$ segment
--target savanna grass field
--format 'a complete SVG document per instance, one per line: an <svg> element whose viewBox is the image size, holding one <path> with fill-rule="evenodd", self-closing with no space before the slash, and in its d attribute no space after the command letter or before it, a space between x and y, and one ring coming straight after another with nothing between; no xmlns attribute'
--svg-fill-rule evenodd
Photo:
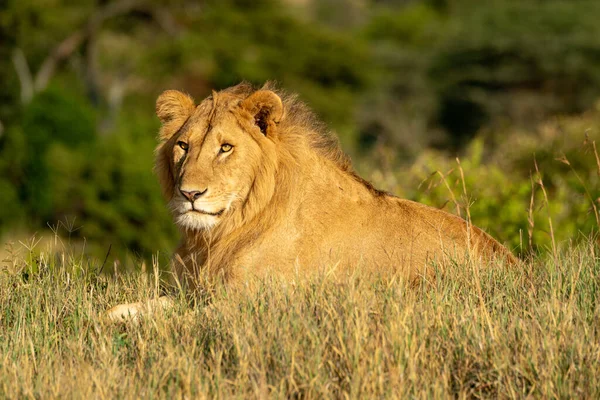
<svg viewBox="0 0 600 400"><path fill-rule="evenodd" d="M422 398L598 398L600 389L597 377L600 366L600 249L594 236L566 244L554 255L548 250L517 268L500 265L456 264L443 277L413 287L402 281L350 274L334 280L329 270L314 278L293 284L272 279L255 283L259 290L235 294L220 286L191 306L181 291L174 309L145 316L127 323L112 323L102 316L111 305L155 298L160 292L158 267L148 273L97 275L100 265L89 264L82 256L62 249L54 256L26 251L6 259L0 286L1 334L0 392L4 398L397 398L415 397Z"/></svg>
<svg viewBox="0 0 600 400"><path fill-rule="evenodd" d="M471 0L80 0L10 0L0 8L0 399L332 398L600 398L600 2L584 0L479 1ZM359 175L381 190L456 214L498 239L521 261L512 266L469 259L415 282L405 282L393 271L384 277L364 273L359 259L354 266L329 265L313 276L258 278L235 290L200 274L203 290L191 294L171 277L169 261L180 237L152 169L159 122L154 112L156 97L166 89L180 89L199 99L244 80L258 86L269 80L298 95L338 137ZM152 300L166 293L176 305L118 323L107 318L106 311L119 304Z"/></svg>

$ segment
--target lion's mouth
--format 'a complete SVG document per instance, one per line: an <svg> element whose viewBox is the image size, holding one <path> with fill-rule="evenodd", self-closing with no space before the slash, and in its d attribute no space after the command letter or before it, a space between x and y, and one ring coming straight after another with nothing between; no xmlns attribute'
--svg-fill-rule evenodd
<svg viewBox="0 0 600 400"><path fill-rule="evenodd" d="M211 212L199 209L193 209L188 212L193 212L206 215L215 216L221 216L225 210L226 209L223 209L217 212Z"/></svg>

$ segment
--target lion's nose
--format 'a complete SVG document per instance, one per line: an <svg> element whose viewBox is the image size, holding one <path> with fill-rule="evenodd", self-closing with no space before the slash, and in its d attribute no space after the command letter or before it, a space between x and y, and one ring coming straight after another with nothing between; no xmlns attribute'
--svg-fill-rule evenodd
<svg viewBox="0 0 600 400"><path fill-rule="evenodd" d="M207 189L205 189L202 191L188 191L180 189L180 191L184 197L186 197L189 201L193 203L194 201L200 197L205 193L206 193Z"/></svg>

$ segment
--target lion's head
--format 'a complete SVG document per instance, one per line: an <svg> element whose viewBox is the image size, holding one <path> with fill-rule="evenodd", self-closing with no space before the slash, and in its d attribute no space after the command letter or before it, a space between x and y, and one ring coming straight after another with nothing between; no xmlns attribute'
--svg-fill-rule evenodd
<svg viewBox="0 0 600 400"><path fill-rule="evenodd" d="M259 90L247 95L248 87L243 85L227 91L215 92L197 106L189 96L178 91L170 90L163 93L157 100L156 111L162 125L159 136L161 142L158 147L156 168L165 194L173 211L176 223L186 230L207 230L215 227L225 220L248 212L247 203L257 196L272 197L274 182L267 177L273 176L277 154L276 126L283 117L284 109L281 98L272 90Z"/></svg>

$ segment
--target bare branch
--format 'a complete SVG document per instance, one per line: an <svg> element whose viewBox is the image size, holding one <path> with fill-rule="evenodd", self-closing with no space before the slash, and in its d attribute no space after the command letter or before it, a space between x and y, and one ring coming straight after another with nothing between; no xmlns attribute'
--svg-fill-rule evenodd
<svg viewBox="0 0 600 400"><path fill-rule="evenodd" d="M123 0L108 4L108 5L99 9L92 14L85 26L81 29L75 32L65 39L47 56L35 77L34 90L39 91L45 89L49 81L54 74L59 63L70 56L74 52L78 49L81 44L91 35L98 31L105 20L121 15L126 14L142 4L142 0Z"/></svg>
<svg viewBox="0 0 600 400"><path fill-rule="evenodd" d="M108 112L105 118L101 121L99 130L101 134L108 132L113 128L120 109L129 84L129 81L126 76L118 76L111 84L108 91Z"/></svg>
<svg viewBox="0 0 600 400"><path fill-rule="evenodd" d="M174 18L170 12L163 8L155 8L150 11L153 18L160 27L167 33L172 36L176 36L181 32L181 28Z"/></svg>
<svg viewBox="0 0 600 400"><path fill-rule="evenodd" d="M74 33L61 42L46 58L42 64L36 75L35 80L34 88L36 92L45 89L50 79L53 75L59 62L70 56L79 46L83 41L85 37L84 32L80 30Z"/></svg>
<svg viewBox="0 0 600 400"><path fill-rule="evenodd" d="M21 100L23 104L29 103L33 97L34 92L33 81L32 75L27 61L25 56L23 52L20 48L14 49L12 60L17 74L20 82L21 90Z"/></svg>

